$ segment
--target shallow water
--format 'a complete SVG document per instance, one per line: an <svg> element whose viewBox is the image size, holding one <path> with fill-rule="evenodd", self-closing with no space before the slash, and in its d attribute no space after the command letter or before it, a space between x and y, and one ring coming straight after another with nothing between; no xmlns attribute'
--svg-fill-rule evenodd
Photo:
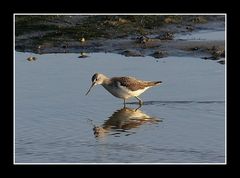
<svg viewBox="0 0 240 178"><path fill-rule="evenodd" d="M45 54L41 55L16 52L15 58L15 163L22 163L225 163L225 65L219 64L215 61L188 57L170 57L157 60L151 57L125 57L121 55L104 53L91 53L88 58L78 58L79 54ZM127 108L123 109L123 101L112 96L101 86L94 87L88 96L84 96L91 84L91 77L95 72L100 72L110 76L119 76L128 75L145 80L163 80L163 85L151 88L140 96L145 103L139 110L137 102L134 98L128 101ZM36 61L25 60L31 55L36 56Z"/></svg>
<svg viewBox="0 0 240 178"><path fill-rule="evenodd" d="M179 40L189 40L187 41L196 40L210 40L215 41L217 40L222 41L220 40L224 41L225 39L225 31L223 30L215 31L205 30L201 30L201 31L193 33L176 35L174 39Z"/></svg>

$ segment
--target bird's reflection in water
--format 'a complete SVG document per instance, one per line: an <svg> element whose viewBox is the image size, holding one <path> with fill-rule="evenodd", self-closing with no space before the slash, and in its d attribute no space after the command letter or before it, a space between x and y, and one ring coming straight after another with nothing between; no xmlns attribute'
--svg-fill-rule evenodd
<svg viewBox="0 0 240 178"><path fill-rule="evenodd" d="M94 132L95 137L103 137L107 135L113 135L117 137L121 135L120 134L124 133L125 137L126 136L130 135L136 132L131 132L130 129L137 128L141 126L142 124L149 123L156 124L162 121L163 120L153 117L152 117L146 114L138 108L137 109L127 108L129 107L124 107L124 108L117 110L110 116L108 120L106 120L102 126L94 126L93 130Z"/></svg>

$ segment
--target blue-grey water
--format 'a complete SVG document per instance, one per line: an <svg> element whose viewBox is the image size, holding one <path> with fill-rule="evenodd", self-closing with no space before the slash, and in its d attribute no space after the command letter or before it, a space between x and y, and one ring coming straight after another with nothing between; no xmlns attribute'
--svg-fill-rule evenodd
<svg viewBox="0 0 240 178"><path fill-rule="evenodd" d="M225 30L224 30L220 29L222 30L216 31L202 30L194 33L184 34L185 35L180 34L175 36L175 39L188 40L188 41L195 40L205 40L220 41L224 41L225 39L225 32L226 34Z"/></svg>
<svg viewBox="0 0 240 178"><path fill-rule="evenodd" d="M126 57L117 54L101 53L90 53L88 58L78 58L79 54L38 54L15 52L15 150L14 155L15 163L225 163L225 150L225 66L211 60L189 57L169 57L156 60L151 57ZM88 96L84 96L91 84L91 76L97 72L103 73L109 77L130 75L143 80L161 80L163 84L148 90L140 96L145 103L142 107L137 110L138 105L136 99L129 99L127 108L123 109L123 101L112 96L101 86L94 87ZM25 60L31 55L37 57L36 61Z"/></svg>

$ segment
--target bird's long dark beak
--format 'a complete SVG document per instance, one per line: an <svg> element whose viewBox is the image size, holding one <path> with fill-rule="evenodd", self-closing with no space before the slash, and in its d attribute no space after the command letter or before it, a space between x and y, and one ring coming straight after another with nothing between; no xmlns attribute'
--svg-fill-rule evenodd
<svg viewBox="0 0 240 178"><path fill-rule="evenodd" d="M85 95L89 95L88 94L91 90L92 88L95 84L95 82L93 82L91 86Z"/></svg>

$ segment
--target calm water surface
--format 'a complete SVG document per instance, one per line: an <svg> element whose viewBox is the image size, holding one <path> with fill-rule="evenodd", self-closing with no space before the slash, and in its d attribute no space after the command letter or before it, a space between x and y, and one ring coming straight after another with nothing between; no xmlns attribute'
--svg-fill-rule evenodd
<svg viewBox="0 0 240 178"><path fill-rule="evenodd" d="M201 31L193 33L186 34L182 35L183 34L176 35L175 39L190 40L188 41L195 40L201 40L205 41L203 40L224 41L225 39L225 33L227 33L223 30L215 31L205 30L201 30Z"/></svg>
<svg viewBox="0 0 240 178"><path fill-rule="evenodd" d="M157 60L151 57L125 57L121 55L104 53L91 53L88 58L78 58L79 54L47 54L39 55L28 53L16 52L15 61L15 163L22 163L225 163L225 66L214 61L188 57L170 57ZM91 76L97 72L103 73L109 76L120 76L129 75L145 80L159 80L164 81L162 85L148 90L140 96L146 103L136 111L138 105L136 99L128 100L127 108L123 109L123 101L112 96L101 86L94 87L89 95L84 96L91 84ZM31 55L37 56L37 61L29 61L25 59Z"/></svg>

